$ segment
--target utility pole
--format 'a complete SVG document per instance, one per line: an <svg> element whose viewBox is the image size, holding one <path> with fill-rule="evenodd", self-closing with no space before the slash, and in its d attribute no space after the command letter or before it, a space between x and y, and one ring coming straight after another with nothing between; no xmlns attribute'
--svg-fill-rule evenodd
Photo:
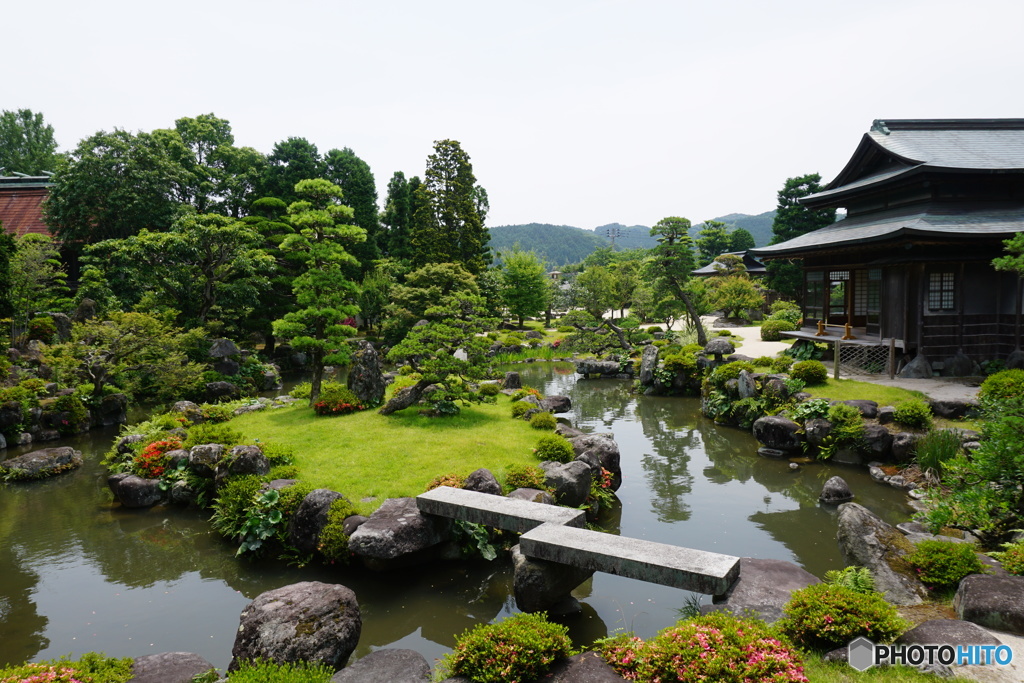
<svg viewBox="0 0 1024 683"><path fill-rule="evenodd" d="M620 228L616 227L610 227L605 230L606 236L611 240L613 252L615 247L615 241L621 234Z"/></svg>

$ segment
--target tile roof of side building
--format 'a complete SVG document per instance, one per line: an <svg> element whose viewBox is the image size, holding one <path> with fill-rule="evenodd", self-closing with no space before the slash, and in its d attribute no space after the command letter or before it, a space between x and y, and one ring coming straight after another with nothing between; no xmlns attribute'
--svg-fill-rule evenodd
<svg viewBox="0 0 1024 683"><path fill-rule="evenodd" d="M48 176L38 177L16 176L18 177L0 177L0 223L2 223L4 232L20 237L26 234L51 234L42 217L42 203L47 197L52 183Z"/></svg>
<svg viewBox="0 0 1024 683"><path fill-rule="evenodd" d="M801 203L813 208L847 206L848 199L883 190L895 182L910 182L910 176L939 173L969 175L998 173L1024 176L1024 119L903 119L899 120L876 120L838 176L820 192L802 199ZM883 240L901 236L944 234L948 237L977 235L1006 236L1024 230L1024 204L1018 202L990 203L950 203L933 201L900 208L862 213L839 221L832 225L779 244L752 249L757 257L780 257L812 249Z"/></svg>

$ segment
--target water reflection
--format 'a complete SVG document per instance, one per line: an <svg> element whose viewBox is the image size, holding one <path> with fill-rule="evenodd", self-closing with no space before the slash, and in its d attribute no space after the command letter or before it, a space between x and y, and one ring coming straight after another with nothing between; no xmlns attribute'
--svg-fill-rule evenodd
<svg viewBox="0 0 1024 683"><path fill-rule="evenodd" d="M432 660L444 655L461 631L514 613L509 561L455 563L378 575L346 568L293 568L278 562L246 562L234 558L234 549L211 532L203 512L160 507L139 512L113 505L99 460L117 432L90 432L62 443L82 450L87 464L80 470L45 482L0 487L0 664L96 650L118 657L168 651L195 651L223 669L227 664L241 609L261 592L299 581L314 580L343 583L357 592L363 614L363 631L355 658L385 646L410 647ZM604 525L614 533L737 555L791 560L817 575L842 564L835 541L835 513L816 504L823 480L838 470L813 464L793 473L786 463L758 458L756 442L745 432L717 427L701 416L695 399L636 397L625 380L576 380L571 364L517 365L524 382L550 394L569 394L574 401L569 421L588 432L613 432L622 452L623 485L618 494L622 505L605 511ZM568 624L575 643L585 645L615 629L633 630L645 637L675 622L686 592L599 573L575 591L585 613ZM862 469L840 470L864 505L889 521L902 521L909 514L902 493L874 484Z"/></svg>

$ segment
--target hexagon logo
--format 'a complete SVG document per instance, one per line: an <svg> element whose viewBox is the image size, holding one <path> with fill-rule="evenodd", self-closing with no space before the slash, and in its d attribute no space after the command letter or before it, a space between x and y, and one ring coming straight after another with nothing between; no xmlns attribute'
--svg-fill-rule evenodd
<svg viewBox="0 0 1024 683"><path fill-rule="evenodd" d="M859 637L848 644L848 664L860 673L870 668L874 663L874 650L875 646L873 642L864 637Z"/></svg>

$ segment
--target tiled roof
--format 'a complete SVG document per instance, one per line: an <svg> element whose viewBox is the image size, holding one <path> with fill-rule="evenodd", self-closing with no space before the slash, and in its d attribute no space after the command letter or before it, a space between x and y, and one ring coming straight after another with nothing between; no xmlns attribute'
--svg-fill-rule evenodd
<svg viewBox="0 0 1024 683"><path fill-rule="evenodd" d="M852 243L866 243L887 240L903 235L945 237L974 235L1005 239L1017 232L1024 232L1024 206L1016 205L999 207L974 204L943 204L918 205L917 210L907 208L859 215L839 221L825 228L802 235L782 243L750 250L758 257L776 257L793 256L827 247L848 246Z"/></svg>
<svg viewBox="0 0 1024 683"><path fill-rule="evenodd" d="M42 202L48 197L48 188L19 185L10 186L0 183L0 219L5 233L21 236L29 233L50 234L48 228L42 219Z"/></svg>
<svg viewBox="0 0 1024 683"><path fill-rule="evenodd" d="M841 172L820 192L801 199L801 203L811 206L841 205L841 199L875 186L883 186L901 176L929 172L993 173L1024 172L1024 119L901 119L897 120L876 120L869 132L865 133L850 160ZM875 166L879 161L883 164L882 169Z"/></svg>

